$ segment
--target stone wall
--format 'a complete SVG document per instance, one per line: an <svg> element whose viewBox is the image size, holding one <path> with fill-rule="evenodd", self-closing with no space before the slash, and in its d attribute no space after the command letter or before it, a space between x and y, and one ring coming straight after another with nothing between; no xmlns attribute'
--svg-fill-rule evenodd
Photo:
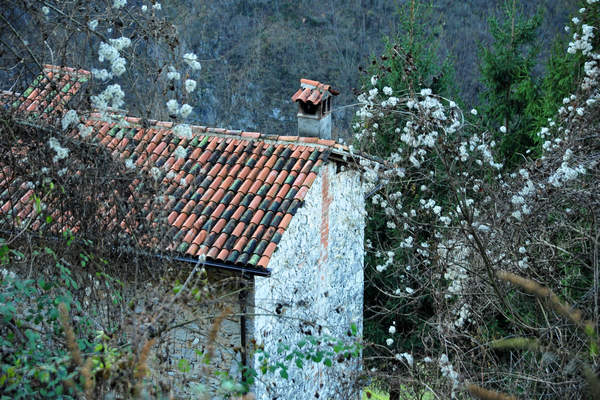
<svg viewBox="0 0 600 400"><path fill-rule="evenodd" d="M301 370L291 361L281 360L277 350L282 345L295 345L307 336L320 337L327 335L348 339L348 332L352 323L356 324L362 336L364 208L364 193L358 172L351 170L336 172L336 165L332 163L324 167L305 198L305 204L300 208L287 229L269 265L272 271L271 278L255 277L253 330L256 340L270 356L270 365L280 361L289 366L287 379L282 378L278 372L261 377L254 389L257 399L284 399L288 400L316 398L329 399L359 399L359 391L355 384L361 360L334 362L332 367L308 361ZM260 364L258 357L262 354L257 353L253 360L255 369Z"/></svg>
<svg viewBox="0 0 600 400"><path fill-rule="evenodd" d="M179 301L172 308L168 327L180 326L161 335L160 342L156 344L149 360L149 366L151 371L150 378L155 385L171 387L176 398L198 398L199 389L209 396L205 398L220 398L218 394L221 380L214 372L227 372L235 380L239 382L241 375L239 365L241 361L241 337L240 324L241 306L239 302L237 283L214 288L207 300L197 301ZM157 300L151 296L138 297L136 311L141 312ZM203 362L208 353L212 354L209 364ZM216 334L211 336L211 330L217 327Z"/></svg>

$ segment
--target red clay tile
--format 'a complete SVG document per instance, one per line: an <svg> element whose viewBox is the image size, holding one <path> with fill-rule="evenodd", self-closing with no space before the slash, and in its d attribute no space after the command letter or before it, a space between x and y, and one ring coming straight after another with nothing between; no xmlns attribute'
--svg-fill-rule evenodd
<svg viewBox="0 0 600 400"><path fill-rule="evenodd" d="M220 261L224 261L227 257L229 255L229 251L226 249L222 249L219 253L216 258Z"/></svg>
<svg viewBox="0 0 600 400"><path fill-rule="evenodd" d="M262 201L262 197L258 196L255 196L252 200L248 206L248 208L252 210L256 210Z"/></svg>
<svg viewBox="0 0 600 400"><path fill-rule="evenodd" d="M257 227L257 228L253 233L251 237L255 239L260 239L264 233L266 229L263 224ZM259 221L260 223L260 218ZM258 222L257 223L258 225Z"/></svg>
<svg viewBox="0 0 600 400"><path fill-rule="evenodd" d="M256 210L250 222L254 224L259 225L260 222L264 215L264 211L262 210Z"/></svg>
<svg viewBox="0 0 600 400"><path fill-rule="evenodd" d="M195 238L194 237L193 243L197 245L201 245L204 241L208 235L209 234L205 231L203 230L199 232Z"/></svg>
<svg viewBox="0 0 600 400"><path fill-rule="evenodd" d="M231 218L236 221L239 220L247 208L241 206L239 207L238 207Z"/></svg>
<svg viewBox="0 0 600 400"><path fill-rule="evenodd" d="M276 171L271 171L270 169L265 167L261 170L256 179L262 182L264 182L271 172L275 172Z"/></svg>
<svg viewBox="0 0 600 400"><path fill-rule="evenodd" d="M233 248L233 250L235 250L239 252L241 252L245 246L248 240L248 238L244 236L241 236L236 242Z"/></svg>
<svg viewBox="0 0 600 400"><path fill-rule="evenodd" d="M217 255L220 250L219 248L213 247L208 251L208 252L206 255L207 258L211 258L215 259Z"/></svg>
<svg viewBox="0 0 600 400"><path fill-rule="evenodd" d="M319 140L319 138L315 137L301 137L300 136L299 141L306 143L317 143Z"/></svg>
<svg viewBox="0 0 600 400"><path fill-rule="evenodd" d="M243 232L246 226L246 224L242 222L239 222L234 229L231 234L232 236L239 237Z"/></svg>
<svg viewBox="0 0 600 400"><path fill-rule="evenodd" d="M309 188L306 186L302 186L299 190L294 197L294 198L299 200L303 200L307 193Z"/></svg>
<svg viewBox="0 0 600 400"><path fill-rule="evenodd" d="M168 222L169 224L173 224L175 221L178 215L179 214L175 211L172 211L168 217Z"/></svg>
<svg viewBox="0 0 600 400"><path fill-rule="evenodd" d="M276 184L282 185L287 177L288 173L287 171L281 171L277 177L275 181Z"/></svg>
<svg viewBox="0 0 600 400"><path fill-rule="evenodd" d="M285 230L289 225L290 221L291 223L292 215L290 214L286 214L283 218L279 225L279 227Z"/></svg>
<svg viewBox="0 0 600 400"><path fill-rule="evenodd" d="M274 184L270 189L266 195L266 197L275 198L277 194L278 194L281 187L280 185L276 184Z"/></svg>
<svg viewBox="0 0 600 400"><path fill-rule="evenodd" d="M222 233L217 239L213 245L214 248L218 248L219 249L223 248L223 246L228 238L228 235L224 233Z"/></svg>
<svg viewBox="0 0 600 400"><path fill-rule="evenodd" d="M184 165L186 160L183 158L178 158L175 162L175 163L172 168L172 170L179 171L182 166Z"/></svg>
<svg viewBox="0 0 600 400"><path fill-rule="evenodd" d="M242 132L241 135L243 137L257 139L259 138L261 134L257 132Z"/></svg>
<svg viewBox="0 0 600 400"><path fill-rule="evenodd" d="M226 205L222 203L220 204L219 204L211 214L210 217L215 219L219 218L222 214L226 207Z"/></svg>
<svg viewBox="0 0 600 400"><path fill-rule="evenodd" d="M193 227L198 230L201 229L208 219L209 218L205 215L202 215L198 217L198 218L194 223Z"/></svg>
<svg viewBox="0 0 600 400"><path fill-rule="evenodd" d="M288 184L284 184L279 191L278 194L280 197L285 198L285 197L290 189L292 187Z"/></svg>
<svg viewBox="0 0 600 400"><path fill-rule="evenodd" d="M185 214L180 214L177 218L173 224L173 226L178 227L176 228L181 228L183 224L187 218L187 215Z"/></svg>
<svg viewBox="0 0 600 400"><path fill-rule="evenodd" d="M183 229L189 229L193 227L193 225L197 218L197 215L195 214L191 214L185 221L182 226Z"/></svg>
<svg viewBox="0 0 600 400"><path fill-rule="evenodd" d="M219 203L222 199L225 193L226 192L222 189L218 189L215 193L211 198L210 201L212 202Z"/></svg>
<svg viewBox="0 0 600 400"><path fill-rule="evenodd" d="M225 190L227 190L231 185L235 179L233 176L229 175L223 181L219 187Z"/></svg>
<svg viewBox="0 0 600 400"><path fill-rule="evenodd" d="M315 180L317 176L318 175L314 172L310 172L306 177L303 184L309 187L310 187Z"/></svg>
<svg viewBox="0 0 600 400"><path fill-rule="evenodd" d="M196 236L196 233L197 231L193 229L192 229L190 230L189 230L185 237L184 236L183 242L190 243L193 241Z"/></svg>
<svg viewBox="0 0 600 400"><path fill-rule="evenodd" d="M186 252L186 254L191 255L196 255L197 252L199 247L198 246L197 244L192 243Z"/></svg>
<svg viewBox="0 0 600 400"><path fill-rule="evenodd" d="M205 164L212 154L212 152L208 150L205 150L197 161L201 164ZM197 149L200 150L200 148Z"/></svg>
<svg viewBox="0 0 600 400"><path fill-rule="evenodd" d="M271 257L275 250L277 246L278 245L273 242L271 242L264 251L263 256L270 257Z"/></svg>
<svg viewBox="0 0 600 400"><path fill-rule="evenodd" d="M266 268L271 258L263 255L260 259L257 265L262 268Z"/></svg>
<svg viewBox="0 0 600 400"><path fill-rule="evenodd" d="M293 184L292 185L293 187L297 187L301 185L304 181L306 177L306 174L302 173L300 173L296 178Z"/></svg>
<svg viewBox="0 0 600 400"><path fill-rule="evenodd" d="M279 135L278 140L285 141L294 141L292 142L298 141L299 136L280 136Z"/></svg>

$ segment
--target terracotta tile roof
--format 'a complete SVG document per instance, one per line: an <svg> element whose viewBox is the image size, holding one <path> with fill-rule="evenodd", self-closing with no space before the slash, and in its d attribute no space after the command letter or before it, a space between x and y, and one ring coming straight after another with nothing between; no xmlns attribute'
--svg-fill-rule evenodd
<svg viewBox="0 0 600 400"><path fill-rule="evenodd" d="M229 264L247 266L253 268L266 268L281 238L323 165L330 158L347 157L347 148L332 141L294 136L275 136L258 133L192 126L192 139L181 139L172 132L172 122L146 121L142 124L139 118L125 117L130 127L122 128L114 123L101 120L100 115L92 113L83 123L93 128L92 134L84 140L99 142L111 151L115 159L131 159L143 174L155 167L161 172L161 192L172 199L165 204L168 224L167 234L159 242L160 249L191 257L206 255L207 259ZM48 66L26 91L11 104L12 108L33 118L64 111L66 103L89 77L89 72ZM20 190L0 193L0 206L4 214L10 209L24 216L31 213L31 197L33 193L25 182L14 181ZM147 220L151 221L154 215L152 210L148 210ZM175 151L179 146L184 150L184 154ZM75 136L80 133L74 129L70 134Z"/></svg>
<svg viewBox="0 0 600 400"><path fill-rule="evenodd" d="M309 103L314 105L318 105L325 96L326 94L336 95L340 94L329 85L323 84L317 81L305 79L301 79L301 87L291 98L293 102Z"/></svg>
<svg viewBox="0 0 600 400"><path fill-rule="evenodd" d="M4 97L5 100L9 99L10 108L19 115L25 116L29 119L42 120L49 120L53 117L58 117L62 115L65 110L66 105L80 89L82 85L90 79L90 72L66 67L58 67L50 65L45 65L41 74L36 78L23 93L11 97L5 92Z"/></svg>

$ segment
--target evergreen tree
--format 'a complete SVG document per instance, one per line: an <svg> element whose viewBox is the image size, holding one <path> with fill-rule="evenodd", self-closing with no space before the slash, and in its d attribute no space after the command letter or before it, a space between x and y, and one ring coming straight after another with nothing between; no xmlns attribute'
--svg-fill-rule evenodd
<svg viewBox="0 0 600 400"><path fill-rule="evenodd" d="M540 85L533 72L539 51L537 32L542 20L540 12L528 19L518 15L516 0L512 0L512 5L506 4L505 20L501 21L490 17L489 26L493 39L492 45L488 48L480 47L480 66L481 79L485 88L482 94L483 116L486 124L491 131L498 132L501 152L508 166L515 165L526 151L534 145L531 133L536 123L535 112L540 106ZM499 130L500 126L505 126L505 133Z"/></svg>

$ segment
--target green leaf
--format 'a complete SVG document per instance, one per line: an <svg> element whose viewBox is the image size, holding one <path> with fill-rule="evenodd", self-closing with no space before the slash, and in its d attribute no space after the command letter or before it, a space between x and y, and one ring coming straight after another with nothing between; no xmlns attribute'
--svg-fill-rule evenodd
<svg viewBox="0 0 600 400"><path fill-rule="evenodd" d="M186 359L180 359L178 363L178 369L182 372L186 373L190 371L191 368L190 365L189 361Z"/></svg>
<svg viewBox="0 0 600 400"><path fill-rule="evenodd" d="M353 336L356 336L358 332L358 329L356 323L352 323L350 329L351 327L351 332Z"/></svg>
<svg viewBox="0 0 600 400"><path fill-rule="evenodd" d="M298 358L297 359L296 357L295 362L298 368L302 369L303 367L303 363L302 359Z"/></svg>
<svg viewBox="0 0 600 400"><path fill-rule="evenodd" d="M332 365L332 360L330 358L326 358L323 362L327 367L331 367Z"/></svg>

